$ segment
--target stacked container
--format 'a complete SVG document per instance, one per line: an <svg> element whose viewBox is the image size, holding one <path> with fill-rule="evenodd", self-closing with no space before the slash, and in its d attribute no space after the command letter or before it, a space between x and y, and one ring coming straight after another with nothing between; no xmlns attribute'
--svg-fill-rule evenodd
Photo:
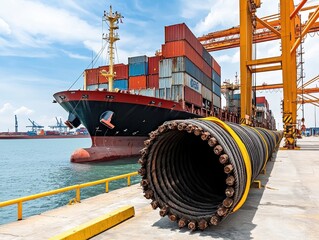
<svg viewBox="0 0 319 240"><path fill-rule="evenodd" d="M158 89L159 87L159 63L162 58L162 56L154 56L148 58L148 76L147 87L153 89L153 88Z"/></svg>
<svg viewBox="0 0 319 240"><path fill-rule="evenodd" d="M215 62L217 68L219 65L206 50L186 25L183 23L165 27L165 44L162 45L162 54L164 58L160 63L159 83L160 93L163 92L165 98L175 100L175 101L184 100L185 102L202 108L211 109L213 105L219 108L221 104L220 97L220 66L219 68L219 85L213 83L213 69L212 67ZM216 89L216 94L213 90ZM168 91L172 94L167 94Z"/></svg>
<svg viewBox="0 0 319 240"><path fill-rule="evenodd" d="M185 106L194 110L199 110L203 109L210 110L214 107L221 108L221 69L218 64L202 45L186 25L183 23L165 27L165 44L162 45L162 55L149 57L144 55L128 58L128 65L120 64L114 65L114 71L117 73L114 81L114 88L118 88L122 90L130 90L131 93L181 102ZM87 89L107 88L108 84L108 79L101 75L102 70L108 71L108 66L85 70Z"/></svg>
<svg viewBox="0 0 319 240"><path fill-rule="evenodd" d="M129 88L130 90L137 89L146 89L147 87L148 64L148 57L144 55L143 56L139 56L133 57L128 58L129 70Z"/></svg>
<svg viewBox="0 0 319 240"><path fill-rule="evenodd" d="M88 90L94 90L100 88L108 89L108 78L102 75L102 71L108 72L109 70L109 66L101 66L101 67L89 69L85 70L86 85ZM123 90L127 90L128 88L128 65L122 64L115 64L113 68L114 74L115 74L114 81L113 85L114 89L117 88Z"/></svg>
<svg viewBox="0 0 319 240"><path fill-rule="evenodd" d="M219 109L221 106L221 68L220 66L214 58L212 58L212 76L213 82L212 80L213 90L213 100L214 106L218 107Z"/></svg>

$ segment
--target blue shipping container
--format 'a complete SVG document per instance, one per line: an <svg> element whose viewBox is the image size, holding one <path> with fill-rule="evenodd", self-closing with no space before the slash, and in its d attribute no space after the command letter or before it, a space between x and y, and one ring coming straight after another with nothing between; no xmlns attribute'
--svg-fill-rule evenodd
<svg viewBox="0 0 319 240"><path fill-rule="evenodd" d="M221 95L221 88L218 84L213 81L212 80L213 92L214 93L218 96L220 97Z"/></svg>
<svg viewBox="0 0 319 240"><path fill-rule="evenodd" d="M234 94L233 97L234 100L240 100L240 94Z"/></svg>
<svg viewBox="0 0 319 240"><path fill-rule="evenodd" d="M147 62L148 62L148 57L145 55L141 56L129 57L128 60L128 64L136 63Z"/></svg>
<svg viewBox="0 0 319 240"><path fill-rule="evenodd" d="M147 75L148 73L148 63L146 62L141 62L139 63L135 63L129 64L129 76L136 76Z"/></svg>
<svg viewBox="0 0 319 240"><path fill-rule="evenodd" d="M212 67L212 57L208 51L207 53L207 51L203 46L202 58L203 56L203 58L206 62L206 64L207 62L209 66Z"/></svg>
<svg viewBox="0 0 319 240"><path fill-rule="evenodd" d="M212 77L213 81L219 85L220 87L221 85L221 76L217 74L213 69L212 72Z"/></svg>
<svg viewBox="0 0 319 240"><path fill-rule="evenodd" d="M114 80L113 87L114 89L117 88L121 90L128 90L128 80L126 79L122 79L120 80Z"/></svg>

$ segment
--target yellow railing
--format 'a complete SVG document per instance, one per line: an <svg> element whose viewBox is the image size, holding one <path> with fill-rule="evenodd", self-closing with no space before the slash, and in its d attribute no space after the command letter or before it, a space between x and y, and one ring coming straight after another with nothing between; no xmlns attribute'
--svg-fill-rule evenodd
<svg viewBox="0 0 319 240"><path fill-rule="evenodd" d="M127 178L127 186L131 186L131 177L139 174L136 172L131 172L133 173L129 173L112 177L95 181L76 185L71 186L57 189L24 197L14 199L2 202L0 202L0 208L15 204L17 204L18 209L17 213L18 217L17 215L18 220L22 220L22 203L28 201L33 200L44 197L61 193L69 191L74 190L76 191L76 195L74 201L76 202L80 202L81 198L81 189L84 188L96 185L105 183L105 193L109 192L109 182L122 179Z"/></svg>

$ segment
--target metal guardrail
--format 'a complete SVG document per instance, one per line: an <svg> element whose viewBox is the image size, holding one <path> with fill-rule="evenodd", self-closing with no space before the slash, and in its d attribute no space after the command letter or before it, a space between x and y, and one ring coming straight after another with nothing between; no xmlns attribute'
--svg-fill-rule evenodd
<svg viewBox="0 0 319 240"><path fill-rule="evenodd" d="M22 215L23 207L22 209L23 202L24 202L57 194L69 191L74 190L76 191L76 195L74 201L76 202L80 202L81 198L81 189L84 188L101 184L105 183L105 192L108 193L109 191L109 182L122 179L127 178L127 186L131 186L131 177L134 176L138 175L138 172L131 172L133 173L129 173L116 176L91 182L84 183L62 188L57 189L32 195L14 199L2 202L0 202L0 208L12 205L17 204L18 209L17 214L17 220L22 220Z"/></svg>

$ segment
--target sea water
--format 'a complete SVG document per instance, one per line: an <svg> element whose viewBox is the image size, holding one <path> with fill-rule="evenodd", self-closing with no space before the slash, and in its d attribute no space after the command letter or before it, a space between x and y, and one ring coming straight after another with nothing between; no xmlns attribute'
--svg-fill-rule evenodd
<svg viewBox="0 0 319 240"><path fill-rule="evenodd" d="M78 184L97 180L135 171L138 169L137 158L132 158L100 163L70 163L70 156L75 149L83 147L89 147L91 144L91 138L77 138L75 139L30 139L0 140L0 202L47 191ZM37 214L67 204L71 199L75 198L75 191L72 191L34 200L23 203L23 218ZM11 206L0 208L0 224L16 221L17 217L17 204ZM105 184L95 186L81 189L81 200L105 192ZM117 181L111 182L109 187L110 191L127 185L127 179ZM132 177L131 181L133 185L139 181L139 177Z"/></svg>

